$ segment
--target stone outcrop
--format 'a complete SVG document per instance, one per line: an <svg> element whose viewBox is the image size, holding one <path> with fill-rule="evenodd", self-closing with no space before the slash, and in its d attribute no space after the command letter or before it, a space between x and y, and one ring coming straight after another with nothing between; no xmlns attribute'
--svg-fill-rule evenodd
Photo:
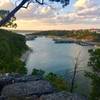
<svg viewBox="0 0 100 100"><path fill-rule="evenodd" d="M24 82L35 81L36 81L44 79L40 76L38 76L26 75L22 76L18 74L6 74L8 75L4 75L0 76L0 94L3 88L4 87L11 84Z"/></svg>
<svg viewBox="0 0 100 100"><path fill-rule="evenodd" d="M53 94L44 95L40 97L40 100L86 100L86 98L82 96L76 94L72 94L67 92L62 91L64 92L53 93Z"/></svg>
<svg viewBox="0 0 100 100"><path fill-rule="evenodd" d="M24 82L20 83L17 83L10 85L4 87L2 91L2 94L0 95L8 97L11 96L17 96L15 97L20 96L25 96L36 95L40 95L52 93L54 90L51 84L47 81L43 80L38 80L40 81L35 81L23 83Z"/></svg>
<svg viewBox="0 0 100 100"><path fill-rule="evenodd" d="M40 76L25 75L23 76L16 74L17 75L13 74L14 75L9 74L11 75L4 75L0 77L0 87L1 91L0 100L88 100L83 96L81 96L77 94L72 94L68 92L59 92L55 91L53 87L49 82L45 80Z"/></svg>

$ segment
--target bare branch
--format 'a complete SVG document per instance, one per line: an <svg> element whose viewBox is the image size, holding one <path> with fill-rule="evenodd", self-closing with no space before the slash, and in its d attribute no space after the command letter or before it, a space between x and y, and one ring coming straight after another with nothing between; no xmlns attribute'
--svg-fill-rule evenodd
<svg viewBox="0 0 100 100"><path fill-rule="evenodd" d="M1 20L0 21L0 27L7 23L21 8L27 8L31 2L40 4L41 5L46 5L55 10L56 10L58 9L54 8L51 6L45 3L44 0L40 1L38 0L17 0L15 3L16 7L4 18ZM62 2L60 0L59 2L62 4ZM21 2L18 4L17 6L17 2ZM59 1L54 1L57 2ZM68 2L63 2L66 3ZM26 6L24 6L25 4ZM70 0L68 0L68 1L69 1ZM52 2L53 2L53 1L52 0ZM27 4L28 5L26 5L26 4Z"/></svg>
<svg viewBox="0 0 100 100"><path fill-rule="evenodd" d="M26 6L23 6L21 7L27 9L29 5L31 2L32 1L29 1Z"/></svg>
<svg viewBox="0 0 100 100"><path fill-rule="evenodd" d="M77 72L77 70L79 63L78 63L81 52L81 50L80 50L76 58L75 59L75 65L73 73L73 75L71 83L71 87L70 92L73 93L75 81L76 76Z"/></svg>
<svg viewBox="0 0 100 100"><path fill-rule="evenodd" d="M35 0L38 4L43 5L44 4L44 0L41 1L43 2L41 2L37 0Z"/></svg>

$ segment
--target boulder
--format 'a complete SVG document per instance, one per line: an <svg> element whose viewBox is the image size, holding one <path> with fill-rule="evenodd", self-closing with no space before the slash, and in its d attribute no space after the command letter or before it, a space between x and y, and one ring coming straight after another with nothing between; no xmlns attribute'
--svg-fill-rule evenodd
<svg viewBox="0 0 100 100"><path fill-rule="evenodd" d="M3 100L39 100L39 97L35 95L36 96L32 96L26 97L27 96L15 97L8 97L5 99Z"/></svg>
<svg viewBox="0 0 100 100"><path fill-rule="evenodd" d="M1 95L7 97L11 97L14 96L12 97L16 96L14 97L21 96L27 96L36 95L40 95L52 93L54 92L54 90L51 84L47 81L43 80L38 80L40 81L33 81L27 82L23 83L25 82L17 83L5 86L2 91Z"/></svg>
<svg viewBox="0 0 100 100"><path fill-rule="evenodd" d="M0 76L0 94L2 90L6 85L8 85L16 83L24 82L35 81L40 80L43 78L40 76L26 75L22 76L19 74L8 74Z"/></svg>
<svg viewBox="0 0 100 100"><path fill-rule="evenodd" d="M55 93L41 96L39 100L88 100L84 97L76 94L72 94L67 92L57 92L59 93Z"/></svg>
<svg viewBox="0 0 100 100"><path fill-rule="evenodd" d="M15 78L14 81L16 83L23 82L36 81L44 79L40 76L38 75L35 76L31 75L30 75L25 75L27 76L18 77L20 78Z"/></svg>
<svg viewBox="0 0 100 100"><path fill-rule="evenodd" d="M12 80L14 80L13 77L9 77L11 76L7 77L9 76L4 76L0 77L0 95L1 93L1 92L4 86L9 85L7 84L12 84Z"/></svg>

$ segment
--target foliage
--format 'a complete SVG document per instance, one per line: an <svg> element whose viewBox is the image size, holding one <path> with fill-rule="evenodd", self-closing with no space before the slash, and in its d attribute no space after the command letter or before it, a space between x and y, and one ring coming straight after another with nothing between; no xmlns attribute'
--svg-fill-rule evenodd
<svg viewBox="0 0 100 100"><path fill-rule="evenodd" d="M37 32L31 35L35 35L39 36L37 35L42 36L52 36L50 37L54 36L58 37L56 36L60 37L59 36L63 38L64 38L68 37L66 38L80 39L78 40L85 39L95 41L96 40L97 42L97 38L100 42L99 38L100 40L100 35L95 34L97 33L92 32L89 30L71 30L73 31L69 30L71 31L65 30L60 30L62 31L58 30L59 31L55 30L57 31L53 30L51 31L47 31Z"/></svg>
<svg viewBox="0 0 100 100"><path fill-rule="evenodd" d="M40 70L34 68L32 72L32 75L38 75L43 76L45 73L46 72L40 69Z"/></svg>
<svg viewBox="0 0 100 100"><path fill-rule="evenodd" d="M11 27L16 28L17 26L16 22L15 24L16 18L14 15L7 23L2 26L6 27L10 27L11 29ZM0 10L0 18L1 20L6 17L9 13L9 11L7 10Z"/></svg>
<svg viewBox="0 0 100 100"><path fill-rule="evenodd" d="M52 85L59 91L68 91L68 84L62 77L58 76L57 75L53 73L49 73L49 74L45 76L45 79L51 82Z"/></svg>
<svg viewBox="0 0 100 100"><path fill-rule="evenodd" d="M92 90L90 96L90 100L99 100L100 98L100 49L96 49L94 50L89 50L90 56L89 63L88 64L92 70L92 72L86 72L86 76L90 78L92 81Z"/></svg>
<svg viewBox="0 0 100 100"><path fill-rule="evenodd" d="M45 74L45 71L44 71L40 69L36 69L34 68L32 72L32 75L39 75L44 77L44 79L48 80L55 88L57 91L68 91L68 83L61 77L53 73L51 73Z"/></svg>
<svg viewBox="0 0 100 100"><path fill-rule="evenodd" d="M27 69L24 67L25 63L20 60L20 58L23 52L24 53L28 48L25 44L25 37L21 35L16 34L12 32L0 29L0 71L1 73L10 72L17 72L23 74L27 72Z"/></svg>

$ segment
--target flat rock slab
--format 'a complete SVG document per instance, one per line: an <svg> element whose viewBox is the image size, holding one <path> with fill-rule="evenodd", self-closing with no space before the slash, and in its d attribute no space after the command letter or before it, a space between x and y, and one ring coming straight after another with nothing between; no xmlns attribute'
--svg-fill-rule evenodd
<svg viewBox="0 0 100 100"><path fill-rule="evenodd" d="M9 75L4 75L0 76L0 94L2 90L5 86L16 83L25 82L34 81L43 80L43 78L42 77L38 75L39 76L35 75L37 76L30 75L26 75L22 76L18 74L7 74Z"/></svg>
<svg viewBox="0 0 100 100"><path fill-rule="evenodd" d="M60 93L55 93L47 95L45 95L41 96L39 100L87 100L85 97L77 95L78 94L73 94L66 92L58 92Z"/></svg>
<svg viewBox="0 0 100 100"><path fill-rule="evenodd" d="M26 96L35 95L39 95L53 93L54 90L51 84L47 81L43 80L38 80L40 81L35 81L27 82L23 83L25 82L19 83L17 83L10 85L5 86L2 91L1 95L7 97L9 97L16 96L14 97L19 96Z"/></svg>

